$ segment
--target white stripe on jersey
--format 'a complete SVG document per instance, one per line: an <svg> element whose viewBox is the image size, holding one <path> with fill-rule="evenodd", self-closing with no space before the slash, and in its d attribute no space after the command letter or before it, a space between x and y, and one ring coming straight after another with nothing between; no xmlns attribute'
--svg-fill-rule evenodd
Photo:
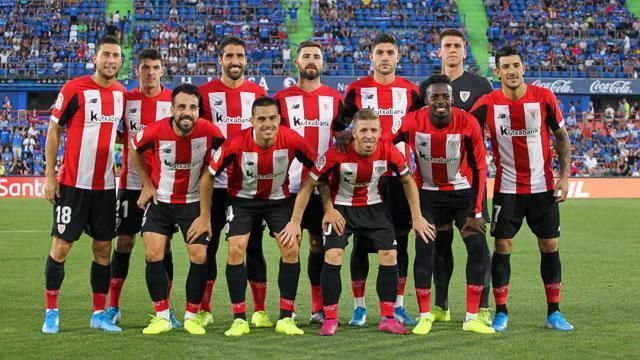
<svg viewBox="0 0 640 360"><path fill-rule="evenodd" d="M117 132L112 130L110 138L110 145L111 149L110 156L108 156L106 168L104 176L105 189L114 188L111 186L115 186L114 164L113 149ZM113 116L118 119L111 125L117 128L118 124L123 116L123 107L124 103L123 98L123 93L120 91L112 91L114 101Z"/></svg>
<svg viewBox="0 0 640 360"><path fill-rule="evenodd" d="M355 186L350 183L356 184L357 175L357 163L340 163L340 177L339 188L336 194L334 202L335 204L340 205L352 206L353 196L355 190ZM344 181L344 179L350 179L350 182Z"/></svg>
<svg viewBox="0 0 640 360"><path fill-rule="evenodd" d="M378 95L376 87L364 87L360 89L361 95L361 105L363 109L368 108L378 110Z"/></svg>
<svg viewBox="0 0 640 360"><path fill-rule="evenodd" d="M166 118L171 116L171 102L167 101L156 101L156 121Z"/></svg>
<svg viewBox="0 0 640 360"><path fill-rule="evenodd" d="M290 96L285 98L290 128L295 131L304 138L305 134L305 126L294 126L294 119L305 119L304 112L304 104L302 95ZM289 170L289 191L292 193L297 193L300 188L302 180L302 164L296 159L294 159Z"/></svg>
<svg viewBox="0 0 640 360"><path fill-rule="evenodd" d="M509 107L508 105L494 105L494 120L498 145L498 150L502 171L502 175L500 181L500 187L499 192L508 193L516 193L516 171L512 138L507 136L501 136L501 128L504 127L511 130L511 125Z"/></svg>
<svg viewBox="0 0 640 360"><path fill-rule="evenodd" d="M242 152L242 157L241 168L243 181L242 182L241 190L238 192L237 197L248 198L252 199L257 192L258 186L258 153L254 152Z"/></svg>
<svg viewBox="0 0 640 360"><path fill-rule="evenodd" d="M376 204L382 202L377 186L380 183L377 181L387 170L387 160L374 160L373 162L371 172L372 170L371 179L367 191L367 204L369 205Z"/></svg>
<svg viewBox="0 0 640 360"><path fill-rule="evenodd" d="M160 163L160 178L157 190L158 201L169 203L171 202L171 195L173 192L175 181L175 170L167 167L165 163L175 164L176 152L176 141L159 141L159 145L157 151L159 155Z"/></svg>
<svg viewBox="0 0 640 360"><path fill-rule="evenodd" d="M273 173L272 171L273 176L271 192L269 198L273 200L284 199L285 195L282 186L286 179L287 175L287 171L289 166L288 149L280 149L273 152Z"/></svg>
<svg viewBox="0 0 640 360"><path fill-rule="evenodd" d="M190 168L188 191L185 202L190 203L199 201L199 180L202 169L200 166L196 167L195 166ZM202 164L206 155L207 149L207 137L201 137L199 138L195 138L191 140L191 164L201 163Z"/></svg>
<svg viewBox="0 0 640 360"><path fill-rule="evenodd" d="M223 121L218 121L217 114L221 114L221 116L226 117L227 115L227 109L226 92L212 92L208 94L208 98L209 103L212 114L212 122L218 126L225 138L228 138L227 129L227 124L223 119L219 119Z"/></svg>
<svg viewBox="0 0 640 360"><path fill-rule="evenodd" d="M466 177L462 176L459 171L461 158L461 147L465 145L461 141L461 134L447 134L446 155L446 159L455 159L455 162L447 163L447 174L449 183L453 184L455 190L468 189L470 185Z"/></svg>
<svg viewBox="0 0 640 360"><path fill-rule="evenodd" d="M241 105L242 111L242 118L246 119L250 119L252 116L252 109L251 109L254 101L255 101L256 94L251 92L240 92ZM247 125L243 125L243 129L250 126L250 124Z"/></svg>
<svg viewBox="0 0 640 360"><path fill-rule="evenodd" d="M534 193L547 192L547 187L546 178L544 172L544 157L542 148L541 127L542 122L540 104L541 103L523 103L524 110L526 129L531 130L538 129L538 131L534 134L527 136L527 148L529 160L531 192Z"/></svg>
<svg viewBox="0 0 640 360"><path fill-rule="evenodd" d="M334 98L330 96L318 96L319 108L319 119L321 123L325 123L332 124L332 119L333 121L335 111L334 106ZM332 132L331 125L328 127L318 127L318 156L320 156L328 151L331 138L331 130Z"/></svg>
<svg viewBox="0 0 640 360"><path fill-rule="evenodd" d="M100 121L85 120L92 118L92 114L102 115L102 102L99 90L84 90L83 95L85 103L85 109L84 124L80 149L76 187L84 189L92 189L93 178L95 167L96 154L99 142L99 136L101 125ZM109 183L105 183L105 189L112 189Z"/></svg>
<svg viewBox="0 0 640 360"><path fill-rule="evenodd" d="M136 133L142 130L141 117L141 100L128 100L126 103L124 118L125 126L127 130L128 138L129 145ZM142 185L136 170L131 155L127 156L127 170L126 185L127 189L138 190L142 189ZM137 151L130 147L128 151ZM149 172L152 169L148 169Z"/></svg>
<svg viewBox="0 0 640 360"><path fill-rule="evenodd" d="M421 176L423 182L422 189L427 190L439 190L439 187L434 185L433 179L432 168L431 163L422 158L424 157L428 159L432 157L431 154L431 134L416 132L415 135L415 141L417 153L416 158L420 165Z"/></svg>

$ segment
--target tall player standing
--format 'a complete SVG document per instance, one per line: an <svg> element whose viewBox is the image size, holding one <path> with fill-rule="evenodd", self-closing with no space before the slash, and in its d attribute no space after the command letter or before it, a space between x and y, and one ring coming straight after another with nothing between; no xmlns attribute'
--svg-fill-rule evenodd
<svg viewBox="0 0 640 360"><path fill-rule="evenodd" d="M320 75L323 67L323 56L321 44L313 41L304 41L298 47L295 62L299 72L299 76L297 84L276 93L274 98L279 104L282 114L282 125L289 127L304 137L305 141L315 150L318 156L325 153L332 144L332 130L341 131L345 129L341 121L343 102L341 94L337 91L321 83ZM324 251L322 243L322 225L323 209L319 194L313 194L302 218L302 228L307 230L309 234L309 251L307 272L310 280L312 300L310 323L322 323L324 319L324 313L322 307L322 291L320 285L320 279L324 257ZM310 172L299 161L294 160L291 166L289 174L289 189L293 202L302 182Z"/></svg>
<svg viewBox="0 0 640 360"><path fill-rule="evenodd" d="M488 125L491 137L491 145L497 170L494 189L491 234L496 239L492 261L492 283L496 306L496 313L492 326L497 331L505 331L508 325L508 312L506 304L510 277L510 256L514 239L525 217L528 225L537 238L541 256L540 270L547 298L547 327L570 332L574 328L563 316L559 310L561 279L561 264L558 249L560 230L559 203L566 200L570 170L570 144L563 117L556 98L550 90L524 83L525 64L517 48L506 46L497 51L495 56L498 75L502 84L502 88L482 97L474 106L471 112L478 120ZM560 168L560 178L554 184L550 132L553 132Z"/></svg>
<svg viewBox="0 0 640 360"><path fill-rule="evenodd" d="M191 334L202 334L206 332L203 325L196 316L200 308L207 277L207 266L206 261L209 238L208 234L193 238L187 238L187 232L193 222L199 215L199 179L212 151L220 146L224 139L219 129L208 121L199 118L201 98L198 88L190 84L183 84L173 89L172 98L171 117L155 122L136 134L131 143L133 150L130 155L142 183L142 190L136 205L145 209L142 222L143 240L145 244L146 266L146 281L156 314L149 325L143 330L143 334L157 334L169 331L173 328L171 321L168 294L169 283L165 268L164 259L167 243L174 232L176 224L182 232L186 243L190 266L186 282L186 305L184 329ZM142 152L153 150L152 171L150 177Z"/></svg>
<svg viewBox="0 0 640 360"><path fill-rule="evenodd" d="M442 73L448 76L451 80L453 106L468 112L480 97L493 91L491 84L486 78L464 71L464 61L467 55L466 40L463 32L457 29L446 29L440 33L440 49L439 54L442 64ZM435 248L434 265L435 305L431 312L433 321L450 321L450 314L448 306L448 288L453 273L454 265L452 246L454 234L452 224L445 224L438 229ZM490 325L491 319L488 300L489 296L490 268L487 266L478 318ZM486 190L483 202L483 214L486 220L490 220L486 204ZM423 99L426 92L421 83L420 94Z"/></svg>
<svg viewBox="0 0 640 360"><path fill-rule="evenodd" d="M239 38L231 36L223 39L220 43L220 53L218 61L222 69L222 76L218 78L200 86L200 91L203 97L203 117L211 121L219 127L225 137L228 138L251 126L251 110L254 100L267 94L265 90L259 85L246 79L244 74L247 63L244 41ZM217 277L216 255L219 245L221 232L225 224L225 213L227 197L227 173L223 172L215 178L212 208L212 238L208 248L208 280L202 304L202 310L198 315L206 326L213 321L211 310L212 291ZM254 303L254 311L251 321L256 327L269 327L273 326L265 311L265 299L267 290L266 263L263 256L261 247L263 227L261 222L257 222L252 229L247 254L247 276L251 287Z"/></svg>
<svg viewBox="0 0 640 360"><path fill-rule="evenodd" d="M391 141L395 132L400 128L401 121L405 114L421 107L418 87L406 79L395 75L396 67L400 57L395 37L389 34L378 34L372 42L370 58L374 66L373 76L365 77L350 84L346 90L344 120L347 125L359 109L369 108L375 110L380 117L380 123L383 138ZM409 326L416 325L416 321L406 313L403 302L409 262L408 247L408 235L411 228L411 213L399 179L390 172L380 182L382 193L392 215L397 244L397 255L399 275L397 294L395 306L395 316L402 323ZM351 260L352 289L355 303L353 316L349 324L355 326L363 326L366 321L365 286L369 268L368 255L369 249L359 245L359 241L355 240ZM406 158L410 159L408 146L398 143L397 147Z"/></svg>
<svg viewBox="0 0 640 360"><path fill-rule="evenodd" d="M67 82L60 91L52 112L46 143L46 173L45 198L53 204L52 246L45 266L46 294L46 310L42 333L59 333L58 295L64 278L64 263L74 242L78 240L84 231L92 238L93 261L91 267L91 285L93 293L93 312L89 327L112 332L122 331L106 315L104 310L111 276L110 265L111 242L113 238L116 221L116 207L115 178L113 170L113 152L118 124L122 116L126 89L115 79L122 63L121 48L118 40L110 35L98 40L92 60L96 69L93 75L86 75ZM67 126L67 139L62 165L56 179L55 166L62 129Z"/></svg>
<svg viewBox="0 0 640 360"><path fill-rule="evenodd" d="M201 201L200 216L189 231L190 238L196 237L205 232L211 233L211 216L210 205L212 193L213 177L228 169L229 195L227 213L227 233L228 251L226 275L234 317L234 321L229 329L225 332L225 336L242 336L250 331L246 318L245 295L247 284L247 272L244 264L246 251L252 227L255 222L264 220L275 237L281 253L278 280L280 291L280 319L276 324L275 331L288 335L303 335L303 331L299 329L292 318L294 309L300 271L299 252L299 241L282 241L280 234L289 220L291 212L288 185L288 173L291 162L296 157L306 168L311 168L316 157L315 152L297 132L285 127L280 127L280 115L276 100L264 96L254 101L252 108L252 128L246 129L227 140L210 161L209 172L203 173L201 183Z"/></svg>
<svg viewBox="0 0 640 360"><path fill-rule="evenodd" d="M163 66L160 53L154 49L143 49L138 56L138 64L136 71L140 85L125 94L125 103L123 131L123 167L121 172L117 200L116 243L111 262L111 268L112 276L109 289L110 297L107 314L115 325L121 321L120 301L122 289L128 273L131 253L135 244L136 234L140 232L143 214L143 210L136 206L142 188L142 184L129 155L131 141L135 135L147 126L167 117L171 116L171 101L172 91L161 86L161 79L163 75ZM172 254L169 246L164 257L165 266L169 282L169 293L172 287L173 273L173 267ZM153 156L149 153L145 153L145 160L147 169L151 169ZM179 328L180 324L171 313L171 319L173 326Z"/></svg>
<svg viewBox="0 0 640 360"><path fill-rule="evenodd" d="M428 78L425 84L426 96L424 100L427 106L406 116L394 142L407 141L415 155L417 171L414 177L420 188L420 201L423 215L440 231L454 223L460 231L468 253L466 269L467 284L466 289L466 315L462 330L486 334L496 332L479 318L478 312L485 274L489 265L489 251L485 235L485 220L482 213L486 176L486 159L482 131L475 118L462 110L452 107L452 90L449 78L441 73ZM434 244L416 240L415 249L414 277L420 313L419 323L412 331L417 334L428 334L431 328L430 297Z"/></svg>

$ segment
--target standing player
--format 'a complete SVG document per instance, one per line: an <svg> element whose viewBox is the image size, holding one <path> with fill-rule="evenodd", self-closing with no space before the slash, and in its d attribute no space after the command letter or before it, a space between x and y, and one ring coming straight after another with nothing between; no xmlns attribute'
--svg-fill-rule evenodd
<svg viewBox="0 0 640 360"><path fill-rule="evenodd" d="M347 125L358 109L372 108L379 116L383 139L392 140L395 133L400 128L401 120L405 114L421 107L418 86L405 79L394 74L400 57L395 37L389 34L380 34L372 41L370 58L374 66L374 74L351 83L346 90L344 119ZM401 323L411 326L416 324L415 320L405 312L403 304L404 292L407 276L409 259L407 250L408 244L408 234L411 228L411 214L399 179L390 172L381 180L382 194L389 208L393 221L397 243L399 277L395 310L396 317ZM365 287L369 267L368 258L368 249L359 245L359 241L355 240L351 261L352 290L355 302L354 314L349 324L355 326L363 326L366 320ZM409 148L404 144L398 144L397 147L405 157L409 160Z"/></svg>
<svg viewBox="0 0 640 360"><path fill-rule="evenodd" d="M149 125L132 139L131 146L135 151L129 153L143 185L137 205L145 210L142 222L143 239L146 249L146 283L157 314L143 331L144 334L158 334L172 330L168 297L168 280L164 263L166 244L173 233L177 223L187 244L190 266L186 282L186 307L184 327L190 334L205 334L205 328L196 316L199 310L207 277L206 255L209 238L207 234L194 238L187 239L187 231L199 214L199 178L206 163L210 158L211 151L218 148L224 139L219 129L207 121L198 118L201 97L197 87L189 84L182 84L172 91L172 116ZM150 178L142 153L153 148L153 164Z"/></svg>
<svg viewBox="0 0 640 360"><path fill-rule="evenodd" d="M124 137L123 166L120 176L119 188L117 202L117 225L116 230L117 238L112 257L111 266L110 299L107 314L114 324L118 324L121 319L120 302L121 292L128 273L131 253L135 243L135 238L141 227L143 211L135 205L140 195L142 184L129 155L129 144L135 135L147 126L167 117L171 116L171 100L172 92L161 85L163 69L160 53L154 49L143 49L138 56L138 66L135 71L141 86L125 94L125 104L123 133ZM173 267L172 254L169 247L164 257L167 274L169 281L169 289L171 289L173 277ZM145 153L146 168L150 169L152 164L152 154ZM171 319L174 327L180 327L179 323L172 314Z"/></svg>
<svg viewBox="0 0 640 360"><path fill-rule="evenodd" d="M317 161L310 175L305 181L297 198L291 220L283 232L283 240L292 241L300 237L300 226L303 212L314 188L319 185L320 180L329 181L334 209L331 203L325 204L326 214L323 223L329 223L324 235L325 257L322 273L322 285L324 309L326 317L319 335L334 335L338 327L337 312L342 283L340 277L340 270L345 248L352 233L361 233L371 241L378 254L380 264L378 273L377 290L380 299L381 319L379 326L379 331L396 334L405 334L409 333L399 321L394 318L394 302L398 279L395 238L391 216L379 193L378 184L380 179L388 170L392 170L399 176L410 206L414 229L420 237L416 242L427 242L433 238L433 227L421 215L418 191L406 161L399 151L388 141L379 141L381 134L379 116L372 109L364 109L355 114L352 134L355 139L344 154L332 148ZM364 241L362 236L358 241Z"/></svg>
<svg viewBox="0 0 640 360"><path fill-rule="evenodd" d="M312 148L316 150L317 155L324 154L329 148L332 142L332 130L341 131L345 129L341 121L343 99L339 92L321 83L320 74L323 64L322 46L318 43L313 41L304 41L299 45L295 62L299 72L298 83L277 93L274 98L279 104L282 114L282 125L287 126L299 133ZM302 227L308 231L309 237L308 276L310 280L312 300L310 323L322 323L324 319L320 282L324 253L322 242L322 205L319 193L311 196L311 204L307 207L302 220ZM294 201L303 179L307 177L309 170L305 169L299 161L294 160L289 171L289 190Z"/></svg>
<svg viewBox="0 0 640 360"><path fill-rule="evenodd" d="M453 106L468 112L480 97L494 90L487 79L464 71L464 63L467 53L465 36L459 29L446 29L440 33L440 40L441 46L439 54L442 62L442 73L448 76L451 80ZM454 263L452 248L453 235L453 225L449 224L438 229L435 248L434 265L435 305L431 312L433 321L450 321L450 314L448 306L448 288L453 273ZM486 272L478 317L490 326L491 318L488 299L489 295L490 268L488 267ZM483 202L483 211L486 221L490 221L486 203L486 190ZM424 99L426 92L422 83L420 87L420 95Z"/></svg>
<svg viewBox="0 0 640 360"><path fill-rule="evenodd" d="M486 180L486 161L483 137L476 119L462 110L452 107L452 90L449 79L446 75L438 74L428 78L425 83L426 95L424 101L428 106L411 113L406 116L394 142L407 142L416 156L417 171L415 177L416 181L420 187L420 200L423 214L435 225L439 232L455 223L460 230L468 255L466 270L467 284L466 291L467 311L463 330L487 334L496 332L478 318L478 312L484 277L489 266L489 251L485 236L485 220L482 214L484 193ZM412 331L417 334L429 334L431 327L430 300L433 247L433 243L416 242L416 256L414 266L414 277L420 312L419 324Z"/></svg>
<svg viewBox="0 0 640 360"><path fill-rule="evenodd" d="M202 116L217 125L225 137L228 138L251 126L251 110L254 100L262 96L267 96L266 91L260 85L245 79L244 74L247 63L244 41L239 38L231 36L223 39L220 43L220 53L218 61L222 69L222 76L218 78L200 86L200 91L203 97L203 109ZM227 173L223 172L215 178L212 211L212 226L213 234L208 249L208 279L202 305L202 310L198 315L206 326L213 321L211 310L212 291L217 277L217 269L216 256L220 239L220 234L225 224L225 214L227 195ZM261 222L257 222L252 229L248 250L247 273L253 296L254 304L254 312L251 321L256 327L273 327L265 311L265 300L267 289L266 264L262 252L262 237L263 227Z"/></svg>
<svg viewBox="0 0 640 360"><path fill-rule="evenodd" d="M548 308L547 327L570 332L574 328L559 311L561 279L561 264L558 249L560 226L559 203L566 200L570 170L570 145L563 118L556 98L550 90L524 83L525 68L522 57L516 48L505 46L497 51L495 56L498 75L502 84L502 88L482 97L474 106L471 112L478 120L488 125L491 137L491 145L497 170L494 188L491 234L496 239L492 263L492 283L496 306L496 313L492 325L496 331L505 331L508 325L508 313L506 304L510 275L510 256L514 237L519 230L525 217L530 228L537 238L541 256L540 270L546 293ZM560 165L560 178L554 185L550 131L555 135L555 145Z"/></svg>
<svg viewBox="0 0 640 360"><path fill-rule="evenodd" d="M280 290L280 319L276 324L276 332L291 335L304 334L302 330L298 328L292 318L297 290L300 270L298 241L282 241L280 234L290 217L291 211L288 186L288 173L291 162L295 158L308 168L312 167L316 156L315 152L300 135L288 128L279 126L280 116L276 100L268 97L262 97L255 100L252 107L252 128L246 129L232 137L217 151L210 163L209 171L203 174L201 182L201 203L200 216L189 231L189 237L193 239L204 232L211 232L211 217L210 206L212 191L213 177L227 169L229 198L226 217L227 225L228 256L226 271L227 281L235 320L228 331L224 332L226 336L240 336L249 332L245 311L245 295L247 284L247 273L244 263L245 254L253 224L259 221L265 221L276 238L281 254L278 282Z"/></svg>
<svg viewBox="0 0 640 360"><path fill-rule="evenodd" d="M45 198L54 205L51 249L45 266L46 292L46 311L42 333L59 333L58 297L64 276L64 263L74 242L78 240L84 230L93 240L93 259L90 276L93 293L93 313L89 327L111 332L122 330L106 316L104 311L110 280L110 255L116 220L116 206L115 179L113 169L113 151L118 124L122 116L125 88L116 79L122 60L120 42L114 37L106 36L97 43L93 60L96 70L94 74L80 77L66 83L60 91L53 109L46 142L46 173ZM67 126L67 140L62 165L57 179L55 172L56 160L62 129Z"/></svg>

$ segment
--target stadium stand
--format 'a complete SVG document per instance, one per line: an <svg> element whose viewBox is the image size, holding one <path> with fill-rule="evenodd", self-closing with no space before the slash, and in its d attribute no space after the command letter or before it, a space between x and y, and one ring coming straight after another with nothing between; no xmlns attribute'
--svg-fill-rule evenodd
<svg viewBox="0 0 640 360"><path fill-rule="evenodd" d="M530 76L544 77L583 78L637 78L640 71L640 49L638 41L640 22L631 15L623 0L602 0L553 2L533 0L516 0L512 1L486 0L484 2L490 25L487 34L491 52L506 44L516 46L525 54Z"/></svg>

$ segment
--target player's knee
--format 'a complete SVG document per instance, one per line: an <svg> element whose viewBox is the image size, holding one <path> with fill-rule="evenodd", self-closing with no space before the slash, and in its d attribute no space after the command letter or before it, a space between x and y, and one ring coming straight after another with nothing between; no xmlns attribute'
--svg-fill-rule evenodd
<svg viewBox="0 0 640 360"><path fill-rule="evenodd" d="M119 235L116 241L116 243L115 250L121 253L131 253L134 247L135 243L135 235Z"/></svg>
<svg viewBox="0 0 640 360"><path fill-rule="evenodd" d="M512 250L512 247L513 239L495 239L495 245L494 247L496 252L500 254L510 254Z"/></svg>
<svg viewBox="0 0 640 360"><path fill-rule="evenodd" d="M453 229L451 228L453 228L451 223L447 224L436 225L437 232L438 231L448 231Z"/></svg>
<svg viewBox="0 0 640 360"><path fill-rule="evenodd" d="M344 249L336 248L332 248L334 249L330 249L325 252L325 262L331 265L341 265L344 253Z"/></svg>
<svg viewBox="0 0 640 360"><path fill-rule="evenodd" d="M64 261L68 255L72 246L72 243L58 238L54 237L52 243L51 252L50 250L50 255L55 261L60 262Z"/></svg>
<svg viewBox="0 0 640 360"><path fill-rule="evenodd" d="M100 241L94 240L92 246L93 253L94 257L94 261L102 265L107 265L110 263L111 251L112 250L111 241Z"/></svg>
<svg viewBox="0 0 640 360"><path fill-rule="evenodd" d="M314 253L322 254L324 252L323 241L322 243L322 238L316 235L310 234L309 235L309 243L310 251Z"/></svg>
<svg viewBox="0 0 640 360"><path fill-rule="evenodd" d="M538 243L540 251L544 253L550 253L554 252L558 250L558 238L551 238L549 239L538 239Z"/></svg>
<svg viewBox="0 0 640 360"><path fill-rule="evenodd" d="M283 262L288 263L295 263L299 261L299 246L297 242L293 242L290 246L291 247L282 247L281 252Z"/></svg>
<svg viewBox="0 0 640 360"><path fill-rule="evenodd" d="M379 250L378 253L379 261L380 265L386 266L390 266L398 264L397 263L397 254L396 250Z"/></svg>
<svg viewBox="0 0 640 360"><path fill-rule="evenodd" d="M203 264L207 261L206 245L194 244L196 245L189 245L188 248L189 258L191 263L198 264Z"/></svg>

